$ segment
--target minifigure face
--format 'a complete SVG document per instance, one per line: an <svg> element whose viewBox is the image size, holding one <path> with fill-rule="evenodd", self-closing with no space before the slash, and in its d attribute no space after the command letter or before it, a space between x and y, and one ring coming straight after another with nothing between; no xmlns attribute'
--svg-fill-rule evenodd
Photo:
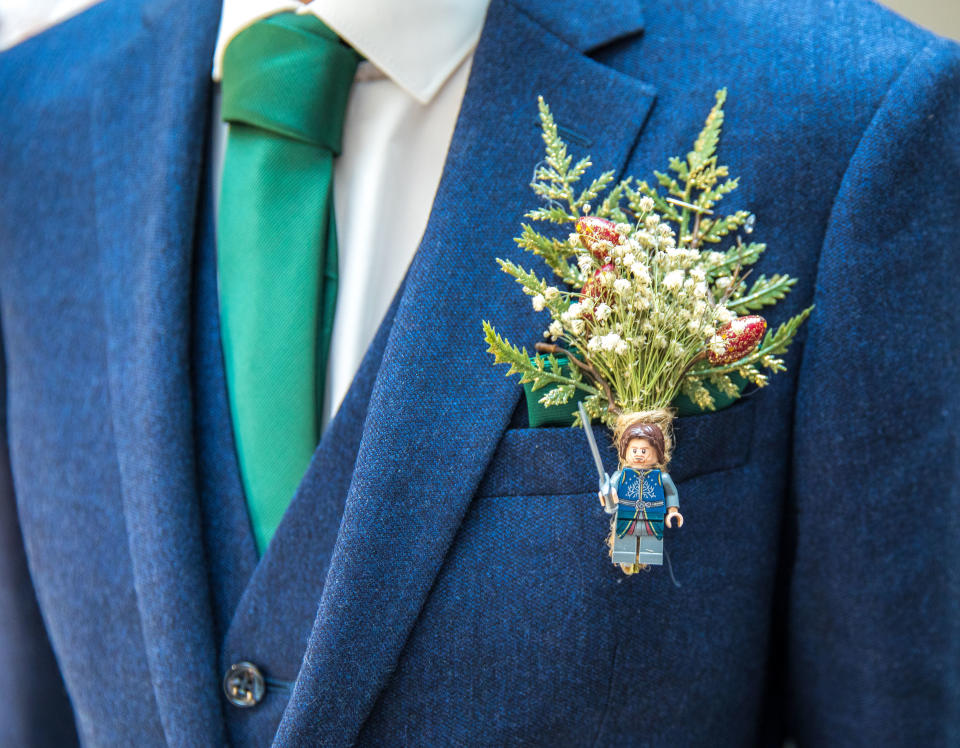
<svg viewBox="0 0 960 748"><path fill-rule="evenodd" d="M634 438L630 440L626 452L625 461L628 466L634 468L648 468L657 464L657 452L653 445L646 439L642 438Z"/></svg>

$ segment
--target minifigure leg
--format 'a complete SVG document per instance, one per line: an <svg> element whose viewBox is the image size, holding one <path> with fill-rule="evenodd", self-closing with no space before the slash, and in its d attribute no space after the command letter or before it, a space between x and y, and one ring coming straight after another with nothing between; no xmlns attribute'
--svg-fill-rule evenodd
<svg viewBox="0 0 960 748"><path fill-rule="evenodd" d="M663 561L663 540L651 535L639 537L637 559L639 563L654 565L662 565Z"/></svg>
<svg viewBox="0 0 960 748"><path fill-rule="evenodd" d="M637 547L637 538L632 535L626 535L623 537L618 537L614 535L612 558L613 563L622 564L632 564L636 563Z"/></svg>

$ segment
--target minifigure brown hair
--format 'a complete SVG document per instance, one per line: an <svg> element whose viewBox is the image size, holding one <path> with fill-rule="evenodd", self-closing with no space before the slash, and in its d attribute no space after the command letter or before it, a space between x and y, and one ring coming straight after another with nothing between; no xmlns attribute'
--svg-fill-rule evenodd
<svg viewBox="0 0 960 748"><path fill-rule="evenodd" d="M621 413L616 420L613 433L613 446L623 463L622 456L629 444L629 438L623 443L621 440L626 431L638 424L647 424L657 427L660 431L663 439L662 458L661 464L663 469L667 469L672 458L674 442L673 435L673 424L676 413L670 408L662 408L640 411ZM641 438L648 438L650 437L637 435ZM619 446L624 444L623 451Z"/></svg>
<svg viewBox="0 0 960 748"><path fill-rule="evenodd" d="M619 437L618 451L621 461L626 460L626 455L630 442L634 439L644 439L656 450L657 464L663 464L665 460L665 442L663 432L657 424L638 422L627 427Z"/></svg>

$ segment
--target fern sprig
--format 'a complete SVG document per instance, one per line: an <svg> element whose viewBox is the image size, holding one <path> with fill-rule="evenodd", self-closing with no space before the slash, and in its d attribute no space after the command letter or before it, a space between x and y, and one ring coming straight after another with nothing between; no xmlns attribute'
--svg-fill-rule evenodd
<svg viewBox="0 0 960 748"><path fill-rule="evenodd" d="M764 274L758 277L748 292L727 302L727 307L740 315L747 310L758 310L766 306L772 306L785 297L797 280L785 274L776 274L768 278Z"/></svg>
<svg viewBox="0 0 960 748"><path fill-rule="evenodd" d="M562 373L556 358L537 355L532 358L525 348L518 348L497 333L495 329L487 320L482 320L485 340L488 345L487 352L494 356L494 365L503 364L509 366L505 376L520 374L520 383L532 383L532 390L539 390L550 383L580 389L590 395L600 396L600 391L585 381L579 373L572 370L569 376Z"/></svg>

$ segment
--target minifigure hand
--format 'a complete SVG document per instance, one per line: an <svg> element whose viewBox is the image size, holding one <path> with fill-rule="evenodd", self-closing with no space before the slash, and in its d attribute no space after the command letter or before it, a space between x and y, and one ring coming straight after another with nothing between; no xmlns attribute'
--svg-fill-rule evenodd
<svg viewBox="0 0 960 748"><path fill-rule="evenodd" d="M677 528L682 527L684 522L683 517L679 512L675 510L668 511L665 519L665 523L668 528L672 527L671 523L671 519L675 517L677 520Z"/></svg>

